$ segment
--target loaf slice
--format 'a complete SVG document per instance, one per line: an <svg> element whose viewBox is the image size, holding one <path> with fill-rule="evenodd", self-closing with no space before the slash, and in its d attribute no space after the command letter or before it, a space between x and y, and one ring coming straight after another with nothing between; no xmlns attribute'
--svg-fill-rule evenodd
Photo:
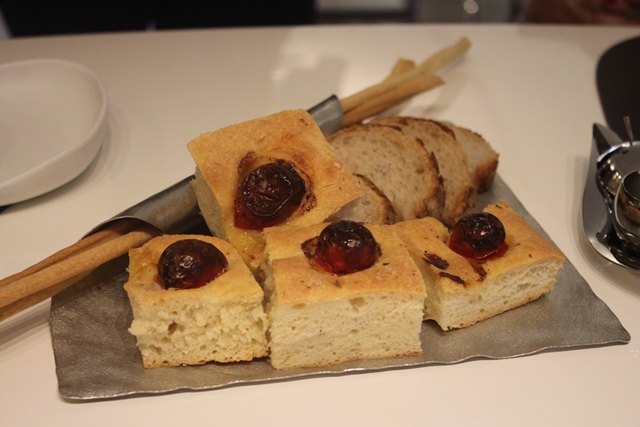
<svg viewBox="0 0 640 427"><path fill-rule="evenodd" d="M153 239L141 247L130 251L129 278L124 287L132 307L133 321L129 330L136 338L145 368L203 364L210 361L223 362L247 361L267 355L268 347L266 335L267 321L263 306L264 293L236 250L226 241L213 237L198 235L165 235ZM158 281L158 261L163 251L174 242L187 238L201 240L212 244L224 254L228 262L228 270L202 287L190 289L163 288Z"/></svg>
<svg viewBox="0 0 640 427"><path fill-rule="evenodd" d="M333 222L341 220L349 220L362 223L392 224L396 222L397 215L390 201L383 192L379 190L375 184L365 176L356 174L355 177L364 194L357 199L345 205L335 214L328 218L328 222Z"/></svg>
<svg viewBox="0 0 640 427"><path fill-rule="evenodd" d="M443 123L454 132L456 138L467 155L467 159L468 169L472 182L478 193L482 193L488 190L491 186L494 180L499 160L499 155L487 141L479 134L466 128L449 123Z"/></svg>
<svg viewBox="0 0 640 427"><path fill-rule="evenodd" d="M444 204L444 193L436 159L414 138L408 137L396 128L379 124L358 124L346 128L331 136L328 140L337 155L353 173L363 175L372 181L390 200L397 214L398 221L427 216L441 217Z"/></svg>
<svg viewBox="0 0 640 427"><path fill-rule="evenodd" d="M451 130L437 122L413 117L397 117L375 119L373 123L385 124L399 129L408 136L419 140L429 152L434 154L442 177L445 195L445 201L442 219L446 225L453 226L457 221L475 202L475 191L468 172L467 157Z"/></svg>
<svg viewBox="0 0 640 427"><path fill-rule="evenodd" d="M192 184L202 213L207 224L214 235L226 239L234 245L253 272L257 272L264 261L264 239L261 230L236 228L234 218L234 204L237 190L245 176L256 168L265 164L283 161L288 163L304 179L306 192L300 207L285 220L285 224L308 225L324 221L344 205L361 196L362 192L352 174L333 152L316 123L308 113L302 110L285 111L222 128L214 132L206 133L189 142L187 146L196 164L196 179Z"/></svg>
<svg viewBox="0 0 640 427"><path fill-rule="evenodd" d="M302 243L317 236L328 223L305 227L274 227L265 229L266 249L270 261L266 266L266 292L269 297L267 309L270 326L270 364L277 369L325 366L353 360L419 355L422 351L420 338L423 302L425 295L421 275L398 237L388 225L366 224L380 246L381 256L374 265L362 271L338 276L313 266L302 250Z"/></svg>
<svg viewBox="0 0 640 427"><path fill-rule="evenodd" d="M426 218L395 224L393 228L405 243L423 276L427 294L425 301L424 319L434 319L443 330L466 327L532 301L551 291L556 281L556 276L564 261L564 256L554 245L535 231L505 203L501 202L487 207L485 211L493 214L503 223L506 233L507 250L502 256L480 263L468 260L450 249L448 245L449 233L446 227L434 218Z"/></svg>

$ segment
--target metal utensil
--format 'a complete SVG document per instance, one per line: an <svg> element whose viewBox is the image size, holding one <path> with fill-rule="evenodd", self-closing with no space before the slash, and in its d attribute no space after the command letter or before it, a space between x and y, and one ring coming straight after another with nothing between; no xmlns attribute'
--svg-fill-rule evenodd
<svg viewBox="0 0 640 427"><path fill-rule="evenodd" d="M640 171L635 171L628 174L624 177L615 197L613 212L613 224L622 246L627 253L635 257L640 258Z"/></svg>
<svg viewBox="0 0 640 427"><path fill-rule="evenodd" d="M596 161L597 167L597 173L596 177L598 186L609 207L613 209L613 202L624 177L630 173L640 169L640 141L633 141L631 137L628 141L622 141L618 135L608 128L599 124L594 124L593 129L593 136L597 150L600 155Z"/></svg>
<svg viewBox="0 0 640 427"><path fill-rule="evenodd" d="M593 140L588 173L583 198L582 212L585 235L596 252L614 264L633 269L640 270L640 256L629 251L627 242L632 239L626 234L620 233L616 230L614 210L616 203L616 196L623 180L628 175L636 171L640 166L640 142L624 142L611 129L596 123L593 127Z"/></svg>

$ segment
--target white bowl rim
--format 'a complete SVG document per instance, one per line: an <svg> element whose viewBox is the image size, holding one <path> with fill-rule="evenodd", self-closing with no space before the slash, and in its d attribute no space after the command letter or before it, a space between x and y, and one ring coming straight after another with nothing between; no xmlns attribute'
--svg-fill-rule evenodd
<svg viewBox="0 0 640 427"><path fill-rule="evenodd" d="M5 189L17 184L30 175L35 175L48 168L53 164L57 163L65 157L69 157L80 150L100 132L106 121L108 102L107 92L104 85L95 72L89 68L81 64L68 60L56 58L41 58L16 61L0 64L0 74L4 69L15 68L26 68L44 66L56 66L79 71L89 77L96 86L101 97L99 111L96 119L91 128L84 137L80 138L77 143L70 148L52 157L28 170L5 181L0 184L0 190ZM58 185L53 188L25 198L13 198L18 200L0 203L0 205L11 204L43 194L69 182L73 177ZM102 145L102 140L98 145ZM89 165L85 165L83 170Z"/></svg>

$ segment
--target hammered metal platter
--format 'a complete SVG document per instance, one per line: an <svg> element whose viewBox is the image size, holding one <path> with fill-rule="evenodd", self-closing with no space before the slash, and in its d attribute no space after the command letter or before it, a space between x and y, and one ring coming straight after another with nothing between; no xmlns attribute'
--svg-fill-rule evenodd
<svg viewBox="0 0 640 427"><path fill-rule="evenodd" d="M511 358L549 351L628 343L630 335L607 305L599 299L568 260L559 272L557 285L552 292L529 304L463 329L444 332L432 321L423 322L421 334L423 355L411 357L350 362L329 367L282 370L272 369L267 359L231 364L209 363L204 365L144 370L134 337L127 330L133 318L128 300L122 286L127 278L127 257L123 256L99 268L83 280L52 299L50 322L60 396L69 401L86 401L158 394L180 391L208 390L237 385L262 383L325 375L336 375L443 364L454 364L477 358L494 359ZM481 210L489 203L505 200L537 230L548 237L498 175L492 189L478 198L477 209Z"/></svg>

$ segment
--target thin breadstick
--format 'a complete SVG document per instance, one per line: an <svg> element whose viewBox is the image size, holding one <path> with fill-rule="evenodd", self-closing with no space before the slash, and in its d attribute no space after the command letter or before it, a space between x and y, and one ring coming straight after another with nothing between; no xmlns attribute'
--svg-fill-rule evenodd
<svg viewBox="0 0 640 427"><path fill-rule="evenodd" d="M389 75L385 80L386 81L397 76L405 73L415 68L417 66L413 60L403 58L399 58L394 65Z"/></svg>
<svg viewBox="0 0 640 427"><path fill-rule="evenodd" d="M33 294L20 299L3 307L0 307L0 321L4 320L51 297L77 282L91 273L91 270L56 284Z"/></svg>
<svg viewBox="0 0 640 427"><path fill-rule="evenodd" d="M0 288L0 307L4 307L17 301L91 270L109 261L127 253L132 248L140 246L152 238L160 234L159 230L149 225L145 225L115 239L93 247L70 258L63 260L26 277L7 284Z"/></svg>
<svg viewBox="0 0 640 427"><path fill-rule="evenodd" d="M404 84L377 97L371 99L346 113L343 118L343 126L348 126L362 121L367 118L378 114L389 108L398 104L408 99L417 94L436 87L444 83L441 78L434 75L420 75L408 81Z"/></svg>
<svg viewBox="0 0 640 427"><path fill-rule="evenodd" d="M369 87L355 94L345 98L340 102L345 113L371 99L379 96L386 92L394 89L401 85L408 80L422 74L435 74L442 69L466 53L471 46L470 42L467 38L463 38L454 44L439 51L414 68L402 74L389 78L378 84Z"/></svg>
<svg viewBox="0 0 640 427"><path fill-rule="evenodd" d="M79 253L103 243L114 239L125 234L134 228L138 221L131 219L124 219L114 223L104 229L98 231L84 238L72 245L57 252L34 265L17 273L0 280L0 288L8 284L16 281L33 274L41 270L71 257Z"/></svg>
<svg viewBox="0 0 640 427"><path fill-rule="evenodd" d="M470 49L471 43L468 38L463 37L454 44L439 51L427 59L416 67L416 70L421 73L436 74L462 56Z"/></svg>

